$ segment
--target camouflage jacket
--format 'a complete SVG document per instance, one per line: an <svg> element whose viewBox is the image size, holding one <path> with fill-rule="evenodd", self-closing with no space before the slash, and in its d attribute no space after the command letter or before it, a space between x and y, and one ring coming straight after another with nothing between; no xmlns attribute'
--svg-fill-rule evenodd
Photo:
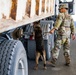
<svg viewBox="0 0 76 75"><path fill-rule="evenodd" d="M75 33L74 28L74 24L73 20L69 14L65 13L60 13L57 18L55 23L54 28L58 30L58 34L61 35L67 35L74 34Z"/></svg>

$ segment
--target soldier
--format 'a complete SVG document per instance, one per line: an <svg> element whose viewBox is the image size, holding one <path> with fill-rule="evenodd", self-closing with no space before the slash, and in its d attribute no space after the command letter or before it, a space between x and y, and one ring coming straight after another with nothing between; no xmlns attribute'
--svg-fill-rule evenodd
<svg viewBox="0 0 76 75"><path fill-rule="evenodd" d="M50 62L48 62L50 65L54 67L55 65L55 63L58 58L60 49L61 49L61 45L63 45L64 55L66 64L65 62L66 67L67 66L69 66L70 62L70 34L73 40L75 39L74 23L73 20L70 15L69 15L67 11L68 11L68 5L64 4L63 4L59 6L59 12L60 12L57 18L53 29L48 32L52 34L56 29L57 31L57 36L56 41L54 47L51 52L52 54L52 58Z"/></svg>

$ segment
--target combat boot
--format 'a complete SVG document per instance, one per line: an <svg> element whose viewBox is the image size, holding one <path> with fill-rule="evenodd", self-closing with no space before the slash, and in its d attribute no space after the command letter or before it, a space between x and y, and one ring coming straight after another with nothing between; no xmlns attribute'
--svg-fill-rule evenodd
<svg viewBox="0 0 76 75"><path fill-rule="evenodd" d="M71 62L70 57L65 57L65 62L66 60L65 66L70 66L70 60Z"/></svg>
<svg viewBox="0 0 76 75"><path fill-rule="evenodd" d="M47 62L47 64L52 66L53 67L57 66L56 65L56 60L58 59L52 59L52 60Z"/></svg>

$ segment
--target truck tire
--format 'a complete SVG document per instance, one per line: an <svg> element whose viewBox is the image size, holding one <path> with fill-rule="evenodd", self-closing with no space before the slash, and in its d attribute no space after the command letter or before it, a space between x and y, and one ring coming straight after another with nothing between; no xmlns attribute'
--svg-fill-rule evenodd
<svg viewBox="0 0 76 75"><path fill-rule="evenodd" d="M27 57L26 52L21 42L16 40L5 40L5 41L1 43L0 48L0 75L28 75L28 70Z"/></svg>

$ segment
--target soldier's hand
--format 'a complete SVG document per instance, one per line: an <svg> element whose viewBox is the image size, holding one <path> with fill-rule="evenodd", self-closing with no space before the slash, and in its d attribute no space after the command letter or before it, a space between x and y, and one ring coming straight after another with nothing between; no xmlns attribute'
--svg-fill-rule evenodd
<svg viewBox="0 0 76 75"><path fill-rule="evenodd" d="M55 29L54 28L48 32L52 34L53 32L54 34Z"/></svg>
<svg viewBox="0 0 76 75"><path fill-rule="evenodd" d="M75 35L72 35L72 40L75 40Z"/></svg>

